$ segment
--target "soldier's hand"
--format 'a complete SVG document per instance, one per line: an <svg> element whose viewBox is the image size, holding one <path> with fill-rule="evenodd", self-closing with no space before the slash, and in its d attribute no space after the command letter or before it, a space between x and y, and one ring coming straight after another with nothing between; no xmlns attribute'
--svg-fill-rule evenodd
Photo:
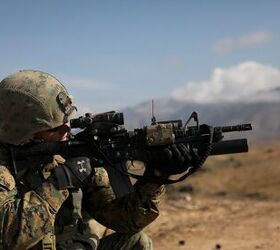
<svg viewBox="0 0 280 250"><path fill-rule="evenodd" d="M86 157L74 157L76 158L71 158L67 160L66 161L63 165L60 165L54 169L52 174L50 178L58 188L58 189L77 188L82 188L89 184L91 177L92 172L92 168L90 163L90 159Z"/></svg>
<svg viewBox="0 0 280 250"><path fill-rule="evenodd" d="M185 144L181 143L179 144L173 144L169 146L155 147L150 147L147 154L147 159L146 164L148 168L154 169L162 175L170 175L184 173L190 165L193 157L188 149Z"/></svg>

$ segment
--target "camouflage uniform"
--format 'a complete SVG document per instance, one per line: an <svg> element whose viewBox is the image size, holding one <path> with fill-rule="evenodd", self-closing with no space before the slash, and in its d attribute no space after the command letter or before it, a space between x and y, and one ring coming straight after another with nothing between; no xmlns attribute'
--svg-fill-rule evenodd
<svg viewBox="0 0 280 250"><path fill-rule="evenodd" d="M50 183L44 182L42 187L21 194L17 188L16 183L6 164L2 163L0 167L0 218L1 222L2 246L5 249L25 249L35 246L33 249L42 249L42 244L47 244L39 241L45 236L55 234L54 225L58 234L58 242L65 233L60 228L70 226L72 222L72 206L67 206L67 202L64 203L70 193L66 190L58 190ZM103 225L118 232L101 240L98 249L152 249L152 244L149 238L141 232L142 229L156 219L159 213L156 205L159 201L160 197L164 192L163 186L151 184L136 184L136 191L121 198L116 199L109 183L107 174L105 169L100 168L95 171L93 178L93 183L89 189L84 191L86 195L86 199L84 199L84 211ZM99 237L95 233L93 228L93 233L89 234L88 237Z"/></svg>
<svg viewBox="0 0 280 250"><path fill-rule="evenodd" d="M64 235L67 228L73 224L73 205L69 200L72 194L71 190L58 190L48 179L43 179L39 185L24 186L14 178L13 171L8 163L6 145L11 144L19 145L28 142L36 132L47 130L64 124L74 112L75 108L64 86L55 78L49 74L38 71L23 71L10 76L3 80L0 84L0 142L0 194L0 249L55 249L55 234L59 243L66 244L66 249L74 249L71 238L78 241L93 239L99 240L100 235L96 234L93 228L85 228L84 235L71 235L65 240ZM103 225L116 231L116 233L101 239L98 249L102 250L113 249L152 249L151 241L141 230L155 219L159 213L156 206L161 196L164 192L164 187L156 184L136 183L134 192L120 198L116 198L109 183L108 175L104 168L96 168L93 172L91 185L83 192L83 214L95 219ZM48 176L48 171L63 163L64 159L54 156L53 161L46 165L44 174ZM35 179L33 172L25 175L31 180ZM78 249L86 249L82 246ZM17 101L21 101L18 105Z"/></svg>
<svg viewBox="0 0 280 250"><path fill-rule="evenodd" d="M43 183L42 187L35 190L31 190L22 194L20 192L16 186L15 180L6 164L2 162L0 166L0 203L1 239L1 245L0 249L26 249L35 245L46 235L50 233L54 233L54 223L55 217L59 209L68 196L68 190L57 190L51 183L45 182Z"/></svg>

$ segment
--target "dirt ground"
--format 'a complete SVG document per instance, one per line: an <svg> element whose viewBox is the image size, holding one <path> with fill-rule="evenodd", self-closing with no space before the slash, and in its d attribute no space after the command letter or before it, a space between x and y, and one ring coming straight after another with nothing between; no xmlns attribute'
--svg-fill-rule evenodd
<svg viewBox="0 0 280 250"><path fill-rule="evenodd" d="M216 249L237 250L249 250L256 249L279 250L280 246L280 150L280 144L270 143L263 143L252 148L249 153L211 157L207 161L203 170L181 183L168 187L167 195L160 208L161 216L145 230L153 240L155 250L178 250L182 249L191 250L212 250Z"/></svg>

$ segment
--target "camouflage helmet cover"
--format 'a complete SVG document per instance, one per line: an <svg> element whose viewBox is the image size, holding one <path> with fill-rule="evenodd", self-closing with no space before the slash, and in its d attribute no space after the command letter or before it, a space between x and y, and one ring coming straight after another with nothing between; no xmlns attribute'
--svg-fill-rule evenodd
<svg viewBox="0 0 280 250"><path fill-rule="evenodd" d="M16 145L23 144L29 141L33 138L34 134L38 132L54 128L68 122L71 117L75 114L76 107L72 105L72 100L64 86L56 78L49 74L39 71L27 70L23 70L9 76L0 82L0 141Z"/></svg>

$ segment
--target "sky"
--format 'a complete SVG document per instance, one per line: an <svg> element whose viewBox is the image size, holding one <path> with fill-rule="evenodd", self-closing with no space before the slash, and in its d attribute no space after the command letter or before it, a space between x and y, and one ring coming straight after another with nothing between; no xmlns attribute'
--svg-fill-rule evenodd
<svg viewBox="0 0 280 250"><path fill-rule="evenodd" d="M160 98L173 98L185 101L210 102L223 99L236 100L280 86L280 1L274 0L260 1L256 0L230 1L217 0L207 1L194 0L176 1L159 0L147 1L121 0L109 1L79 0L17 1L13 0L7 1L1 0L0 5L0 79L21 69L37 69L53 74L66 85L81 113L89 111L93 113L119 109L129 106L134 106L143 101ZM244 95L239 95L244 86Z"/></svg>

